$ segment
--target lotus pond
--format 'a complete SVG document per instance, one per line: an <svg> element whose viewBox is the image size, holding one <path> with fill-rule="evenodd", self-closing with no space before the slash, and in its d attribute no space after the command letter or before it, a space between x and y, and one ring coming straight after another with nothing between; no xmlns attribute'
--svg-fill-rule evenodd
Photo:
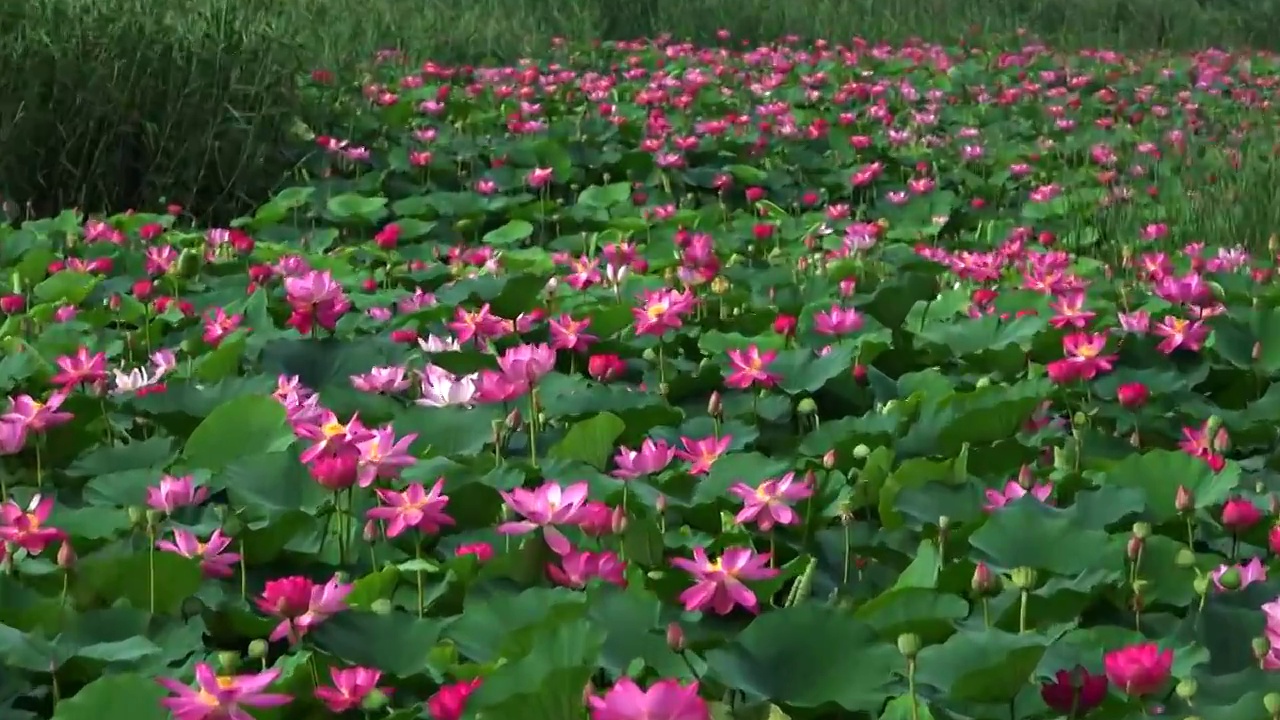
<svg viewBox="0 0 1280 720"><path fill-rule="evenodd" d="M1265 55L1125 56L1103 51L1064 55L1031 43L982 48L819 43L734 50L662 42L609 44L507 68L453 68L388 53L352 73L316 71L307 91L345 118L341 126L307 128L310 181L284 190L229 228L192 228L182 207L102 217L73 212L0 228L3 325L0 517L0 714L7 720L309 720L314 718L544 720L995 719L1177 717L1246 720L1280 718L1280 583L1276 582L1280 333L1275 258L1243 182L1274 166L1272 116L1280 63Z"/></svg>

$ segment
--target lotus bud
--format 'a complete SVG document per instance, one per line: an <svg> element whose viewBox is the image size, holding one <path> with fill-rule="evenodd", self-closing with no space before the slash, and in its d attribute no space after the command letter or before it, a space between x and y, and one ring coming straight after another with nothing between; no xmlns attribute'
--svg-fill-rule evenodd
<svg viewBox="0 0 1280 720"><path fill-rule="evenodd" d="M852 454L855 459L862 460L866 459L871 453L871 449L865 444L860 443L853 448Z"/></svg>
<svg viewBox="0 0 1280 720"><path fill-rule="evenodd" d="M806 398L800 400L797 406L798 413L802 415L811 415L816 414L818 409L815 401L811 398L806 397Z"/></svg>
<svg viewBox="0 0 1280 720"><path fill-rule="evenodd" d="M623 507L619 505L613 509L611 516L611 529L614 534L620 534L624 532L628 523L627 515Z"/></svg>
<svg viewBox="0 0 1280 720"><path fill-rule="evenodd" d="M519 409L512 409L510 413L506 416L505 423L507 428L513 431L519 430L522 425L522 416Z"/></svg>
<svg viewBox="0 0 1280 720"><path fill-rule="evenodd" d="M1192 699L1198 688L1198 684L1196 680L1192 678L1185 678L1178 683L1175 691L1179 698L1188 701Z"/></svg>
<svg viewBox="0 0 1280 720"><path fill-rule="evenodd" d="M1023 566L1016 568L1011 572L1010 579L1013 585L1021 591L1028 592L1035 589L1038 578L1035 569Z"/></svg>
<svg viewBox="0 0 1280 720"><path fill-rule="evenodd" d="M717 391L713 391L708 400L707 413L713 417L720 417L723 411L722 401L720 393Z"/></svg>
<svg viewBox="0 0 1280 720"><path fill-rule="evenodd" d="M240 653L233 651L220 651L216 654L217 664L221 675L234 675L240 663Z"/></svg>
<svg viewBox="0 0 1280 720"><path fill-rule="evenodd" d="M1178 512L1183 513L1189 513L1193 511L1195 507L1195 500L1192 491L1183 485L1179 485L1176 491L1175 498L1175 507Z"/></svg>
<svg viewBox="0 0 1280 720"><path fill-rule="evenodd" d="M1264 695L1263 704L1267 712L1273 716L1280 716L1280 693L1272 692Z"/></svg>
<svg viewBox="0 0 1280 720"><path fill-rule="evenodd" d="M1204 435L1207 437L1211 437L1217 434L1217 432L1222 425L1222 417L1213 414L1206 422Z"/></svg>
<svg viewBox="0 0 1280 720"><path fill-rule="evenodd" d="M362 532L362 537L365 542L372 542L376 541L379 535L379 529L377 521L369 521L364 524Z"/></svg>
<svg viewBox="0 0 1280 720"><path fill-rule="evenodd" d="M63 541L60 546L56 556L56 562L58 567L64 570L70 570L74 568L77 560L77 556L72 546L69 542Z"/></svg>
<svg viewBox="0 0 1280 720"><path fill-rule="evenodd" d="M680 624L676 622L672 622L667 626L666 633L666 642L669 648L675 652L682 652L685 647L685 636Z"/></svg>
<svg viewBox="0 0 1280 720"><path fill-rule="evenodd" d="M1270 652L1272 647L1268 637L1264 635L1253 639L1251 643L1251 647L1254 654L1255 658L1260 660L1266 657Z"/></svg>
<svg viewBox="0 0 1280 720"><path fill-rule="evenodd" d="M668 503L665 494L659 494L655 501L655 508L660 514L666 510Z"/></svg>
<svg viewBox="0 0 1280 720"><path fill-rule="evenodd" d="M373 601L370 605L370 610L374 613L380 615L387 615L391 613L393 608L391 602L385 598L381 598Z"/></svg>
<svg viewBox="0 0 1280 720"><path fill-rule="evenodd" d="M937 524L940 534L945 534L950 527L950 520L949 516L943 515L938 518Z"/></svg>
<svg viewBox="0 0 1280 720"><path fill-rule="evenodd" d="M824 468L830 470L834 468L836 463L836 454L834 448L826 452L822 457L822 464Z"/></svg>
<svg viewBox="0 0 1280 720"><path fill-rule="evenodd" d="M985 563L979 561L975 568L971 582L971 588L974 594L980 597L984 597L994 595L998 593L1000 589L1000 584L998 580Z"/></svg>
<svg viewBox="0 0 1280 720"><path fill-rule="evenodd" d="M248 654L250 658L257 659L263 659L268 655L269 649L269 645L267 641L262 639L255 639L250 642L248 648Z"/></svg>
<svg viewBox="0 0 1280 720"><path fill-rule="evenodd" d="M1020 467L1017 477L1017 482L1023 489L1028 490L1032 489L1035 483L1035 477L1034 472L1031 466L1025 464Z"/></svg>

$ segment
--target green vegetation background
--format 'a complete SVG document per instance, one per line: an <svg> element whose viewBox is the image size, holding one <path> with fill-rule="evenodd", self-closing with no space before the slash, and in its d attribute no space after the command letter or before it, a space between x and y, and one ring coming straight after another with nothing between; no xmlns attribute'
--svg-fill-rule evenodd
<svg viewBox="0 0 1280 720"><path fill-rule="evenodd" d="M0 194L43 215L73 206L90 212L155 207L163 200L182 202L214 221L231 216L264 199L299 160L287 152L289 130L301 111L296 79L310 67L352 67L379 49L394 47L449 63L507 62L544 51L552 38L625 39L663 33L711 43L720 27L740 38L767 40L786 34L837 41L855 36L897 42L913 36L946 42L975 27L987 33L1009 33L1021 27L1057 46L1142 49L1271 48L1280 44L1280 0L1247 3L1242 0L919 0L913 4L889 0L586 0L571 4L540 0L29 0L0 6Z"/></svg>

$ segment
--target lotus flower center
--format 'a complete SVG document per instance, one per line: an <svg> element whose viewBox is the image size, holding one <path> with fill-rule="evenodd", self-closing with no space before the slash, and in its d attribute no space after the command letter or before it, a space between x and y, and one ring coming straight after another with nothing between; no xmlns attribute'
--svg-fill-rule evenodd
<svg viewBox="0 0 1280 720"><path fill-rule="evenodd" d="M320 429L326 438L330 438L346 433L346 426L336 420L325 423Z"/></svg>
<svg viewBox="0 0 1280 720"><path fill-rule="evenodd" d="M668 311L668 305L664 302L656 302L648 307L646 310L646 314L650 320L656 320Z"/></svg>

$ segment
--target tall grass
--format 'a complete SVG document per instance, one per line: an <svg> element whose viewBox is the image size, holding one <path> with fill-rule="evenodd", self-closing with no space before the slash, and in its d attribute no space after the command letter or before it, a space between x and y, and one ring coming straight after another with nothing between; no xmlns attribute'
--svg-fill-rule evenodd
<svg viewBox="0 0 1280 720"><path fill-rule="evenodd" d="M289 136L296 117L315 118L326 109L305 106L296 91L297 78L311 68L352 66L380 49L392 47L454 63L508 62L543 53L555 36L574 40L635 38L665 33L711 43L721 28L748 42L788 35L844 41L855 36L896 42L914 36L944 42L974 28L997 33L1024 28L1056 45L1185 49L1208 46L1270 48L1280 44L1270 28L1280 26L1280 0L1249 3L1238 0L922 0L909 4L880 0L583 0L566 3L543 0L95 0L30 0L0 5L0 196L28 203L41 215L74 205L90 211L154 206L162 201L179 202L207 213L209 221L222 221L257 203L296 165L298 143Z"/></svg>

